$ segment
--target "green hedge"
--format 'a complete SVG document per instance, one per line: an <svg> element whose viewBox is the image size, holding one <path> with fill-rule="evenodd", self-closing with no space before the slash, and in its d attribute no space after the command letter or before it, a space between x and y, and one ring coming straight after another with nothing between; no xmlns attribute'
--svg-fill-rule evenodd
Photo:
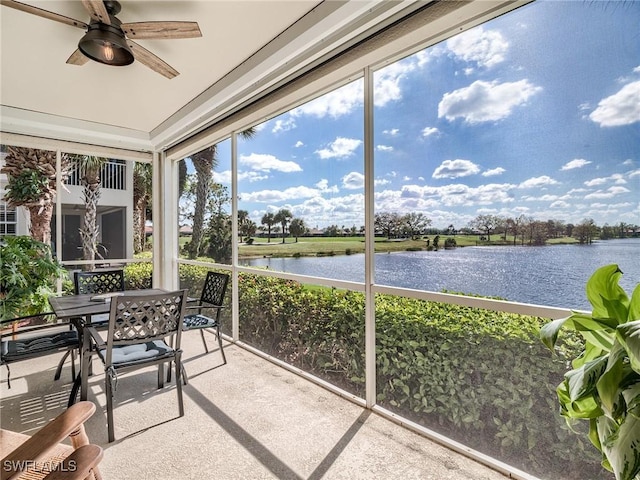
<svg viewBox="0 0 640 480"><path fill-rule="evenodd" d="M571 431L559 415L555 390L568 366L567 358L571 358L580 347L578 337L572 337L562 345L557 356L551 356L539 340L538 331L545 319L378 294L376 298L376 324L377 402L384 407L473 448L543 478L585 479L607 478L600 466L598 453L584 438ZM356 292L304 285L291 281L242 273L239 277L240 339L294 366L301 368L359 396L364 396L364 295ZM182 286L201 286L207 268L182 265L180 271Z"/></svg>

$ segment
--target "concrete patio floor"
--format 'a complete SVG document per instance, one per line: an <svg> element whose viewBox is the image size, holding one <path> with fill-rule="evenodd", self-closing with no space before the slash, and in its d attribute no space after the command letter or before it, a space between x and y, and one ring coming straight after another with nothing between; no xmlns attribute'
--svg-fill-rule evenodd
<svg viewBox="0 0 640 480"><path fill-rule="evenodd" d="M115 402L116 442L107 443L104 379L100 363L94 359L94 376L90 378L89 399L97 404L97 411L86 425L90 440L106 449L100 469L105 480L144 479L369 479L505 480L504 475L450 450L345 399L236 345L228 344L225 350L229 362L222 367L219 350L204 356L199 334L193 332L182 337L189 383L184 389L185 416L179 419L175 386L173 382L161 390L156 390L156 369L141 370L118 378ZM7 388L6 369L2 367L0 389L0 419L2 428L32 434L65 409L71 386L70 369L67 362L61 381L52 381L60 354L42 358L11 365L12 389ZM214 336L208 336L209 346L215 346Z"/></svg>

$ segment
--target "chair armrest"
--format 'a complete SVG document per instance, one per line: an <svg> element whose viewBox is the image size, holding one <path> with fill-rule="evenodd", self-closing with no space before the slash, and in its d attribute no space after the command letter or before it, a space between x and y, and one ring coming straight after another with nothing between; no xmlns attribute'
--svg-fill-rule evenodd
<svg viewBox="0 0 640 480"><path fill-rule="evenodd" d="M45 312L14 318L4 319L0 320L0 329L8 328L17 323L23 323L29 320L41 320L46 317L50 317L55 318L55 314L52 312ZM36 325L29 326L31 322L23 328L44 328L48 327L52 325L63 325L69 323L67 322L53 323L47 322Z"/></svg>
<svg viewBox="0 0 640 480"><path fill-rule="evenodd" d="M58 465L58 467L46 476L44 480L83 480L89 477L91 470L95 468L101 460L103 456L103 449L97 445L89 444L80 447L74 451Z"/></svg>
<svg viewBox="0 0 640 480"><path fill-rule="evenodd" d="M84 422L92 416L96 408L92 402L83 401L75 404L51 421L22 444L2 459L2 468L0 472L0 478L4 480L10 478L20 471L20 465L24 466L26 460L36 462L43 459L47 452L73 434L72 439L74 449L88 443L88 439L84 431Z"/></svg>
<svg viewBox="0 0 640 480"><path fill-rule="evenodd" d="M203 304L205 305L189 306L188 304L185 308L185 311L191 310L195 310L200 311L203 309L210 308L223 309L227 307L221 305L207 304Z"/></svg>
<svg viewBox="0 0 640 480"><path fill-rule="evenodd" d="M91 338L92 338L97 350L104 349L107 347L107 346L104 340L95 327L85 327L84 332L89 334Z"/></svg>

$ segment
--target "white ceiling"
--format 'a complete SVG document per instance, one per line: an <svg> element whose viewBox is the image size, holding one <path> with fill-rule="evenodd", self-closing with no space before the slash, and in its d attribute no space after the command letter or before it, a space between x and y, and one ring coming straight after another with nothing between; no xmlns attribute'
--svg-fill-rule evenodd
<svg viewBox="0 0 640 480"><path fill-rule="evenodd" d="M65 63L83 35L83 30L4 6L0 6L0 104L0 126L2 131L142 150L158 150L168 146L229 110L276 85L294 72L319 59L330 51L420 4L413 1L392 2L383 0L329 1L306 0L284 1L175 1L121 0L122 10L117 17L123 22L174 20L197 21L203 34L202 38L162 40L136 40L181 73L176 78L169 80L137 62L125 67L108 66L90 61L81 67ZM28 4L89 23L89 16L80 1L42 1L24 0Z"/></svg>

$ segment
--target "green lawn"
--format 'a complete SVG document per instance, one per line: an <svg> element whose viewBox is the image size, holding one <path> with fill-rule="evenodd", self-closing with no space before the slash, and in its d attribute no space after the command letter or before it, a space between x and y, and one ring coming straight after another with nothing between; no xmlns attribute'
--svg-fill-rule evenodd
<svg viewBox="0 0 640 480"><path fill-rule="evenodd" d="M269 243L266 238L254 237L252 245L243 244L239 245L239 256L243 258L273 256L277 257L298 256L338 255L364 253L365 245L363 237L299 237L298 242L293 238L286 238L284 245L281 238L272 238ZM427 250L427 237L432 245L434 236L428 236L424 239L416 240L405 239L401 240L388 240L384 238L375 238L375 252L389 252L413 250ZM457 235L453 237L458 247L498 245L513 245L513 237L508 236L506 242L499 236L492 236L492 242L481 242L476 235ZM577 243L575 239L564 237L565 238L549 240L549 244ZM183 247L191 238L187 236L181 236L179 245ZM442 249L447 236L441 235L439 244Z"/></svg>

